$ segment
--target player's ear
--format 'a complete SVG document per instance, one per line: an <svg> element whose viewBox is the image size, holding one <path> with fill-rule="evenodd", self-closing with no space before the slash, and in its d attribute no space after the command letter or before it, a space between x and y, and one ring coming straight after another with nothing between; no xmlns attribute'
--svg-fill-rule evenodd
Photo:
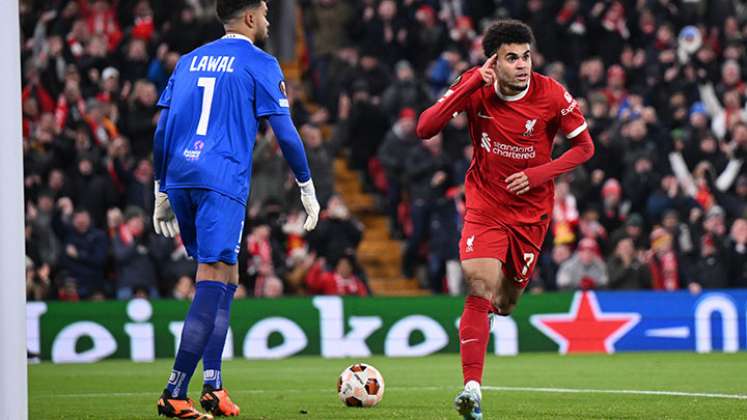
<svg viewBox="0 0 747 420"><path fill-rule="evenodd" d="M250 28L254 28L256 24L255 17L251 9L247 9L244 13L244 23Z"/></svg>

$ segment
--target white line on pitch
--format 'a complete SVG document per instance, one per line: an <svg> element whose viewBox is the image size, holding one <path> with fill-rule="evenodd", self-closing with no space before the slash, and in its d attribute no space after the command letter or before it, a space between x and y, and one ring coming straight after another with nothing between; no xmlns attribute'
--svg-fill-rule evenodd
<svg viewBox="0 0 747 420"><path fill-rule="evenodd" d="M514 387L492 386L483 386L481 390L496 391L522 391L535 392L558 393L587 393L610 394L644 395L667 396L692 397L714 398L747 400L747 395L734 394L712 393L691 392L669 391L635 390L592 389L562 388L532 387Z"/></svg>
<svg viewBox="0 0 747 420"><path fill-rule="evenodd" d="M529 392L560 393L599 394L613 394L659 396L692 397L747 400L747 395L737 394L694 392L668 391L642 390L589 389L573 388L529 387L483 386L481 390L488 391ZM124 392L120 393L80 393L33 395L32 398L73 398L78 397L87 398L110 397L131 397L152 396L157 394L152 392L137 392L131 393ZM252 390L234 390L231 394L294 393L326 393L334 391L334 387L318 389L302 389L264 390L260 389ZM386 387L391 391L439 391L457 389L452 387L444 387L432 386L430 387Z"/></svg>

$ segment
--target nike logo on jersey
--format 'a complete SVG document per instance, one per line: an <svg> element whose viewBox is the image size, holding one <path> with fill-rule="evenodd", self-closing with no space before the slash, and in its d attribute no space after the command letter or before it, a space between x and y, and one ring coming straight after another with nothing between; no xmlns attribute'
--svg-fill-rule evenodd
<svg viewBox="0 0 747 420"><path fill-rule="evenodd" d="M483 114L482 111L478 111L477 116L481 118L488 119L493 119L493 117Z"/></svg>
<svg viewBox="0 0 747 420"><path fill-rule="evenodd" d="M470 339L462 340L459 342L463 345L471 342L475 342L479 340L475 338L474 339Z"/></svg>

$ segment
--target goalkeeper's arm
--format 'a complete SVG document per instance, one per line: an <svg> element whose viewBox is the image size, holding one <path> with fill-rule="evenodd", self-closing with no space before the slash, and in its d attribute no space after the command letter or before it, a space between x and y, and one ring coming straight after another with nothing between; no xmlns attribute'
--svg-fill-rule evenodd
<svg viewBox="0 0 747 420"><path fill-rule="evenodd" d="M304 225L305 230L312 230L316 225L320 208L316 198L315 191L302 141L289 115L282 114L280 115L271 115L268 119L277 139L284 156L294 174L301 191L301 200L308 217Z"/></svg>
<svg viewBox="0 0 747 420"><path fill-rule="evenodd" d="M165 155L164 150L165 127L168 116L168 108L163 108L161 112L154 136L153 147L154 185L154 195L155 199L154 203L153 224L156 233L168 237L173 237L179 234L179 228L177 220L171 208L167 194L160 191L160 182L163 178L164 162Z"/></svg>
<svg viewBox="0 0 747 420"><path fill-rule="evenodd" d="M157 182L163 179L163 173L162 173L164 165L163 158L164 160L164 146L165 128L168 116L169 108L161 108L159 118L154 135L153 146L153 158L154 178Z"/></svg>

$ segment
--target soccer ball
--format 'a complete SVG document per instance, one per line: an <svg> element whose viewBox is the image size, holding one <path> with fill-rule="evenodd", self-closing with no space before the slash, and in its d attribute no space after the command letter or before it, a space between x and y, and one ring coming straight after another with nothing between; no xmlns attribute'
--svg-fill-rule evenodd
<svg viewBox="0 0 747 420"><path fill-rule="evenodd" d="M382 376L377 369L370 365L359 363L348 367L342 372L338 378L337 385L338 397L346 406L353 407L372 407L379 403L383 397L384 389L384 381Z"/></svg>

